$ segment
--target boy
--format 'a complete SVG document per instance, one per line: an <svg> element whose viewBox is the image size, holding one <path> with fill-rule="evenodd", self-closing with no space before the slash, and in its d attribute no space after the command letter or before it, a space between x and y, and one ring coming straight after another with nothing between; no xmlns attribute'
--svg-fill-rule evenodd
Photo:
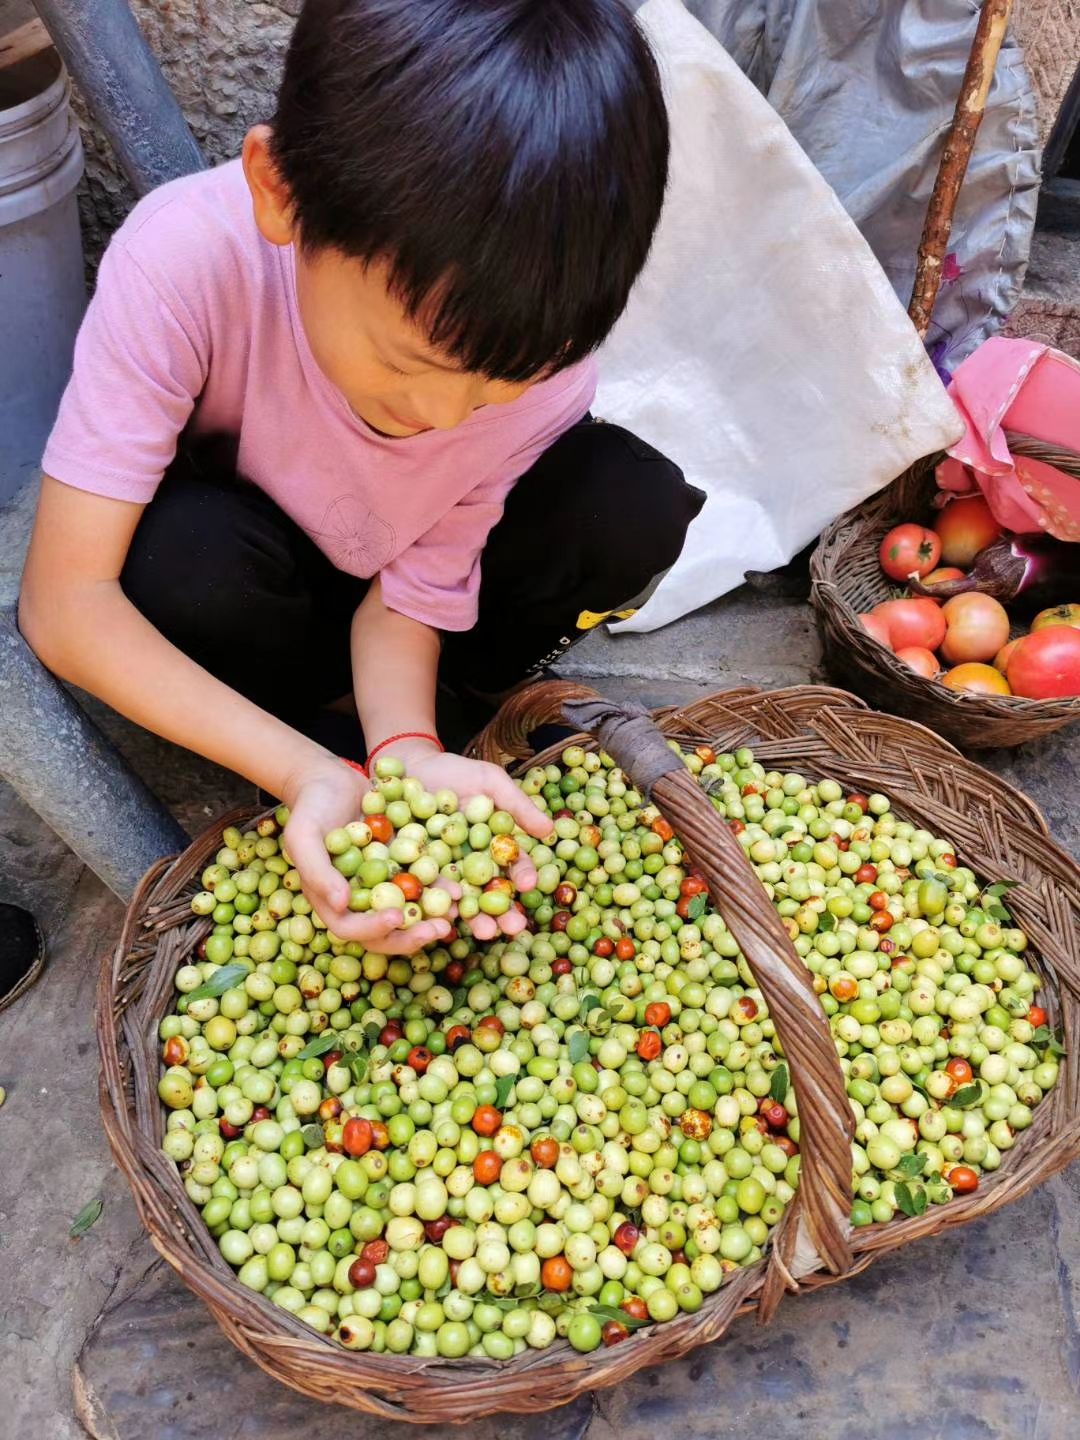
<svg viewBox="0 0 1080 1440"><path fill-rule="evenodd" d="M467 698L504 692L567 645L578 623L632 603L674 560L701 501L673 464L619 428L589 423L594 351L619 316L648 252L665 190L668 135L656 63L620 0L307 0L289 50L275 119L246 136L241 161L171 183L141 202L111 243L76 349L74 373L44 458L45 479L19 607L24 635L47 666L141 724L246 776L292 809L285 841L316 909L334 932L384 953L407 953L448 933L441 919L398 932L398 913L350 914L347 884L326 859L322 835L357 815L366 780L310 736L317 710L352 691L370 756L392 750L428 788L490 794L535 835L547 821L499 769L444 753L435 731L437 679Z"/></svg>

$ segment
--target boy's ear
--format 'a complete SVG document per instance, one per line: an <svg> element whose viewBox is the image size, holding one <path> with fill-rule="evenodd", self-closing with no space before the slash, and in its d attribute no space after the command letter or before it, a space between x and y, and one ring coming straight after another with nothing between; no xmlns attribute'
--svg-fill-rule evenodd
<svg viewBox="0 0 1080 1440"><path fill-rule="evenodd" d="M290 195L273 161L270 149L271 130L267 124L259 124L249 130L245 138L242 151L243 170L252 197L255 220L260 233L271 244L283 246L293 242L295 229Z"/></svg>

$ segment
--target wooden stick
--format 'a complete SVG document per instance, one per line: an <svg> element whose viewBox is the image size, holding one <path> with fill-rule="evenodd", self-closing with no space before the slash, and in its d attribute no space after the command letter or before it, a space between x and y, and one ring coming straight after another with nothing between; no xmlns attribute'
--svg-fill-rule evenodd
<svg viewBox="0 0 1080 1440"><path fill-rule="evenodd" d="M40 19L34 19L18 27L5 35L0 35L0 69L5 69L33 56L50 47L52 42L47 30Z"/></svg>
<svg viewBox="0 0 1080 1440"><path fill-rule="evenodd" d="M955 111L946 139L919 246L915 279L908 313L921 338L925 338L938 292L957 199L972 153L1012 7L1012 0L984 0Z"/></svg>

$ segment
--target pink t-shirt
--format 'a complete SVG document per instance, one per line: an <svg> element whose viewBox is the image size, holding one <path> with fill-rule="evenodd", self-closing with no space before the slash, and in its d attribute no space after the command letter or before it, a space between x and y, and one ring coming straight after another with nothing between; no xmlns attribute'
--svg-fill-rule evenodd
<svg viewBox="0 0 1080 1440"><path fill-rule="evenodd" d="M400 440L384 437L360 420L314 362L301 324L296 299L293 249L272 246L258 233L239 161L167 184L139 203L110 244L75 349L74 370L43 458L43 470L61 482L96 494L144 504L150 501L189 421L195 433L223 432L239 437L238 471L265 491L307 533L338 568L364 578L380 573L387 605L436 628L462 631L474 624L482 548L514 483L558 437L586 414L595 390L595 364L588 360L534 386L513 403L480 408L453 431L434 430Z"/></svg>

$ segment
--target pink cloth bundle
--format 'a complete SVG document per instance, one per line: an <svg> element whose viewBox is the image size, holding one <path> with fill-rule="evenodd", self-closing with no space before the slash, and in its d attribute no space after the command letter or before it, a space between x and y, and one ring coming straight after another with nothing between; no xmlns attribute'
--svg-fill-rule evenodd
<svg viewBox="0 0 1080 1440"><path fill-rule="evenodd" d="M1042 532L1065 541L1080 541L1080 480L1043 462L1010 453L1005 431L1019 432L1080 453L1080 363L1065 354L1029 340L994 337L983 344L958 367L948 390L966 427L963 437L947 450L949 457L938 466L937 479L941 490L961 495L981 490L998 522L1014 533Z"/></svg>

